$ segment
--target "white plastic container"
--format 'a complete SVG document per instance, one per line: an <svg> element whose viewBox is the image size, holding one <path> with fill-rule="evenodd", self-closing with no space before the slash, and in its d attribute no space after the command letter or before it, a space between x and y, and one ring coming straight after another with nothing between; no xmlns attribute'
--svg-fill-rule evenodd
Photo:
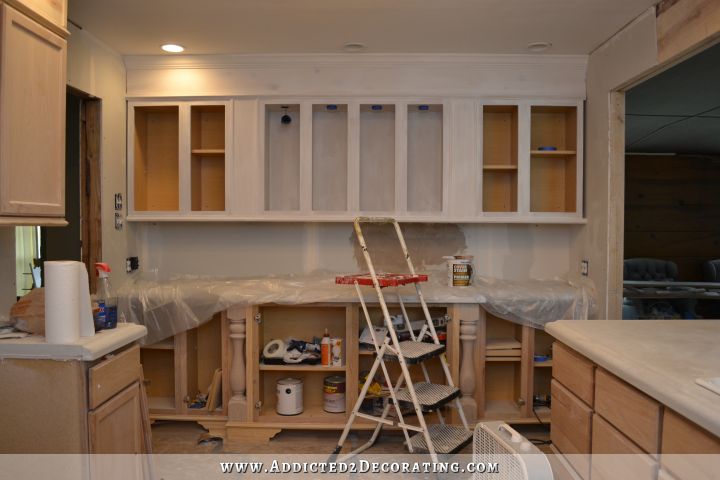
<svg viewBox="0 0 720 480"><path fill-rule="evenodd" d="M277 401L276 410L279 415L297 415L303 412L304 408L303 403L303 380L299 378L284 378L277 381Z"/></svg>

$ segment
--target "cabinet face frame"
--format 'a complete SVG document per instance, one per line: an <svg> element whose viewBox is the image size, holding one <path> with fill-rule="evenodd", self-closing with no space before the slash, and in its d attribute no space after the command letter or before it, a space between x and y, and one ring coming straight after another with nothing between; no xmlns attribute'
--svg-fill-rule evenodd
<svg viewBox="0 0 720 480"><path fill-rule="evenodd" d="M133 101L128 101L127 108L127 175L128 209L129 215L139 219L161 217L172 219L201 218L221 218L227 216L231 213L234 160L233 101L226 99L191 100L165 99L167 100ZM135 161L135 146L134 135L136 118L135 111L136 107L178 107L178 210L161 211L145 210L136 210ZM193 106L197 107L208 106L221 106L225 107L224 124L225 147L224 166L224 183L225 189L224 196L225 210L210 211L192 210L192 191L191 187L192 177L192 150L191 112Z"/></svg>

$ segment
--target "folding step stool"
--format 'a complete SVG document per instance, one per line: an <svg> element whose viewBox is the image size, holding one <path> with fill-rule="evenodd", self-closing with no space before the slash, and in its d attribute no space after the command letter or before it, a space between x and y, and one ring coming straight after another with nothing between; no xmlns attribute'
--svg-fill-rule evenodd
<svg viewBox="0 0 720 480"><path fill-rule="evenodd" d="M446 347L440 343L419 283L427 281L427 275L416 274L398 222L392 218L357 217L354 221L354 228L368 268L369 274L341 276L336 278L336 284L351 284L355 286L369 330L373 333L373 327L360 286L374 286L389 335L382 339L372 335L376 357L333 455L340 453L356 417L378 423L369 441L347 455L352 456L360 453L373 445L377 439L384 425L396 426L402 429L409 452L420 451L429 452L433 461L437 463L437 454L454 454L472 441L472 436L459 400L460 390L453 384L445 353ZM376 274L361 228L362 223L393 224L409 269L409 274ZM397 296L406 328L410 333L411 340L399 341L386 304L383 288L398 287L413 283L426 321L415 337L399 290ZM381 368L390 392L390 400L384 408L381 416L377 417L358 412L379 367ZM424 362L435 357L439 357L446 379L447 385L431 383ZM441 411L442 406L453 400L463 426L447 425ZM401 406L412 404L420 426L407 424L403 418ZM398 361L402 372L396 383L392 383L385 361ZM412 383L407 365L420 364L425 382ZM423 414L436 411L440 424L427 425ZM395 409L397 422L388 418L391 406ZM423 342L425 335L430 335L432 343ZM417 432L411 438L408 431Z"/></svg>

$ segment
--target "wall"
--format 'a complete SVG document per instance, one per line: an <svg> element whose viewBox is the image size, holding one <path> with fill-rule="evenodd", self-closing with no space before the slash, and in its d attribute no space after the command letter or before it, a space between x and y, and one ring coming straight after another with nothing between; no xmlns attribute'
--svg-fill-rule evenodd
<svg viewBox="0 0 720 480"><path fill-rule="evenodd" d="M16 281L15 277L16 273L15 262L15 227L0 227L0 322L7 320L10 308L16 300Z"/></svg>
<svg viewBox="0 0 720 480"><path fill-rule="evenodd" d="M614 90L622 87L657 66L656 19L654 6L635 20L592 53L589 58L587 77L585 168L585 215L588 220L587 228L576 228L572 258L589 259L589 273L597 289L600 318L621 318L620 311L622 292L622 251L611 252L611 249L622 249L624 176L624 161L610 162L624 151L624 97L620 94L610 94ZM580 265L573 265L574 270Z"/></svg>
<svg viewBox="0 0 720 480"><path fill-rule="evenodd" d="M150 98L168 96L334 96L421 96L554 99L583 98L585 90L585 56L480 55L255 55L126 57L128 98ZM136 223L135 229L143 271L157 270L160 278L183 274L241 276L308 272L319 269L353 273L366 267L356 248L352 226L348 223L230 223L224 224ZM466 254L475 255L478 274L515 279L565 276L577 259L571 259L570 243L577 227L550 225L502 225L409 224L404 226L407 242L419 269L441 267L443 255ZM395 239L376 232L367 238L370 249L382 256L384 268L401 267L402 258Z"/></svg>
<svg viewBox="0 0 720 480"><path fill-rule="evenodd" d="M116 231L114 227L114 193L121 193L126 197L125 165L126 157L125 117L126 113L125 90L126 75L122 58L110 48L84 30L80 30L71 24L69 28L71 35L68 42L68 85L102 100L101 184L102 206L102 259L109 263L113 271L112 280L121 284L125 278L125 259L135 248L132 226L128 225L121 231Z"/></svg>
<svg viewBox="0 0 720 480"><path fill-rule="evenodd" d="M680 155L663 156L651 155L627 155L626 160L625 258L649 257L666 259L675 262L679 269L679 281L703 281L702 266L704 261L720 257L720 198L717 194L717 187L720 182L720 156Z"/></svg>

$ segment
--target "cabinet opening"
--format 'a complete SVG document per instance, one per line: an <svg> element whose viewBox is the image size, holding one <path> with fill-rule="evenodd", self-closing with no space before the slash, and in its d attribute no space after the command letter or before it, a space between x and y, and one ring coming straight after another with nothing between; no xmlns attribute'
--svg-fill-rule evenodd
<svg viewBox="0 0 720 480"><path fill-rule="evenodd" d="M492 212L517 212L518 150L518 106L484 105L483 110L483 211Z"/></svg>
<svg viewBox="0 0 720 480"><path fill-rule="evenodd" d="M521 416L520 409L517 400L521 397L520 384L520 374L521 366L519 362L502 362L498 363L487 363L485 367L485 413L484 417L489 420L498 419L517 418Z"/></svg>
<svg viewBox="0 0 720 480"><path fill-rule="evenodd" d="M168 342L163 342L161 346L158 344L152 348L141 348L141 362L146 385L149 409L154 412L161 411L166 411L170 412L175 411L174 350L172 339ZM169 346L169 348L161 348L159 347Z"/></svg>
<svg viewBox="0 0 720 480"><path fill-rule="evenodd" d="M368 104L360 106L360 211L372 212L393 211L395 207L395 114L395 105Z"/></svg>
<svg viewBox="0 0 720 480"><path fill-rule="evenodd" d="M225 211L225 107L221 105L209 105L207 106L191 106L191 210L196 211Z"/></svg>
<svg viewBox="0 0 720 480"><path fill-rule="evenodd" d="M134 162L134 195L136 211L179 211L179 108L175 106L137 106L134 110L134 133L135 137Z"/></svg>
<svg viewBox="0 0 720 480"><path fill-rule="evenodd" d="M347 105L324 104L322 105L313 105L312 128L312 203L314 211L347 211L348 137L348 112Z"/></svg>
<svg viewBox="0 0 720 480"><path fill-rule="evenodd" d="M407 116L407 210L414 212L442 212L443 186L443 105L435 105L415 104L408 105Z"/></svg>
<svg viewBox="0 0 720 480"><path fill-rule="evenodd" d="M531 128L530 211L535 212L575 212L577 208L576 202L577 182L577 107L533 106L531 110Z"/></svg>
<svg viewBox="0 0 720 480"><path fill-rule="evenodd" d="M296 104L275 104L266 106L265 113L265 209L269 211L298 211L300 206L300 106Z"/></svg>

